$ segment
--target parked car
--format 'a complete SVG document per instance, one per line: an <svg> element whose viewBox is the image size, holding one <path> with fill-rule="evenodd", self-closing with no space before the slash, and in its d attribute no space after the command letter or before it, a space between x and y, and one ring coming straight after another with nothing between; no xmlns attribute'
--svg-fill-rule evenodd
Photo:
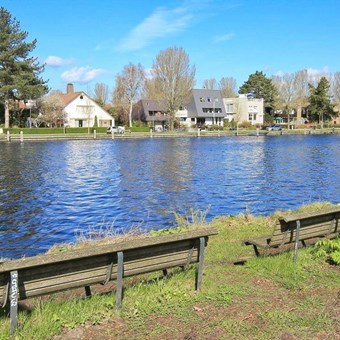
<svg viewBox="0 0 340 340"><path fill-rule="evenodd" d="M121 134L125 133L125 128L122 126L114 127L116 126L111 126L107 128L107 134L116 133Z"/></svg>
<svg viewBox="0 0 340 340"><path fill-rule="evenodd" d="M282 127L280 125L276 124L274 125L273 125L269 127L265 128L269 131L281 131L282 129Z"/></svg>

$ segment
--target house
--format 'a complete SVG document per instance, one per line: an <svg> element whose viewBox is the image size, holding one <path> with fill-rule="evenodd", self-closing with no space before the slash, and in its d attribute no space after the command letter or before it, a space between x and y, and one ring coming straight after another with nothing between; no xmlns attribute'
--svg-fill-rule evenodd
<svg viewBox="0 0 340 340"><path fill-rule="evenodd" d="M65 105L63 111L65 115L65 119L64 122L65 126L74 127L93 127L96 119L98 127L105 127L114 126L114 118L106 111L102 108L94 101L84 92L75 92L74 89L73 84L67 84L67 90L65 94L60 94L62 100L64 105Z"/></svg>
<svg viewBox="0 0 340 340"><path fill-rule="evenodd" d="M166 109L166 104L164 101L147 99L142 99L137 102L133 107L132 112L132 120L136 120L140 121L145 122L156 131L162 131L168 128L169 122L170 117Z"/></svg>
<svg viewBox="0 0 340 340"><path fill-rule="evenodd" d="M245 122L249 122L253 125L262 125L264 121L264 105L263 98L255 98L251 96L244 94L240 94L239 97L233 98L225 98L223 99L226 110L226 119L230 122L233 120L239 124Z"/></svg>
<svg viewBox="0 0 340 340"><path fill-rule="evenodd" d="M182 122L186 125L190 124L191 125L196 124L198 127L210 125L218 125L223 126L223 120L226 115L225 108L220 90L197 89L193 89L191 98L186 108L187 112L187 118L182 113Z"/></svg>
<svg viewBox="0 0 340 340"><path fill-rule="evenodd" d="M224 126L224 121L226 118L229 122L233 120L239 123L246 122L250 122L252 125L263 124L264 119L264 115L263 111L264 107L262 98L258 99L245 95L241 95L236 98L222 98L221 91L217 90L201 89L193 89L188 103L185 107L181 107L174 115L182 127L199 127L215 125ZM169 115L166 109L166 103L161 101L147 99L138 101L133 107L132 115L133 119L148 123L152 127L156 130L161 130L165 128L169 125Z"/></svg>

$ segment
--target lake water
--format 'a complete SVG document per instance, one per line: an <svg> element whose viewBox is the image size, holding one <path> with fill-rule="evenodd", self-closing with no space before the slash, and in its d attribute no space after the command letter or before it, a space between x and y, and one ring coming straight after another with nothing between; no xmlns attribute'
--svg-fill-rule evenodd
<svg viewBox="0 0 340 340"><path fill-rule="evenodd" d="M269 214L278 209L288 209L319 200L340 203L340 135L307 136L301 135L290 136L181 138L130 140L67 141L0 143L0 257L16 258L24 255L29 256L46 251L52 244L74 241L76 236L83 232L113 229L120 231L135 226L140 226L144 229L157 229L173 225L174 221L173 212L186 213L192 208L202 211L209 209L207 219L211 220L214 216L249 212L255 214Z"/></svg>

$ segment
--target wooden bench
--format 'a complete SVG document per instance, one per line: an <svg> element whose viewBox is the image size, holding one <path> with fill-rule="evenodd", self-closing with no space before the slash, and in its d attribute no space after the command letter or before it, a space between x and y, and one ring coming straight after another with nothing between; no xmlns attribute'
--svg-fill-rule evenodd
<svg viewBox="0 0 340 340"><path fill-rule="evenodd" d="M202 280L204 252L209 236L217 234L213 228L198 228L191 231L164 236L148 236L119 241L106 245L93 245L82 249L70 250L55 254L47 254L15 260L11 260L0 263L0 303L4 307L10 302L10 313L11 333L16 328L17 318L18 300L23 300L29 298L76 288L85 287L86 296L91 295L90 285L101 283L105 284L112 280L116 280L116 308L120 308L122 300L123 278L156 271L162 271L165 276L169 268L180 266L184 267L192 263L199 263L196 278L196 290L200 289Z"/></svg>
<svg viewBox="0 0 340 340"><path fill-rule="evenodd" d="M340 232L339 220L340 214L340 206L336 207L326 208L316 212L295 214L284 216L278 219L272 235L258 237L247 239L242 242L246 245L252 245L254 249L256 256L260 256L259 248L280 248L285 245L294 244L294 261L297 262L297 252L300 241L304 247L306 245L305 241L309 240L313 242L321 238L333 238L338 236Z"/></svg>

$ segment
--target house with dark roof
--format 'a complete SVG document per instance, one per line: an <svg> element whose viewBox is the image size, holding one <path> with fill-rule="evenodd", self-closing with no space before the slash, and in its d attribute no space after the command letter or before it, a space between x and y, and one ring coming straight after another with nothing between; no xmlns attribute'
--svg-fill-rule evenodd
<svg viewBox="0 0 340 340"><path fill-rule="evenodd" d="M132 120L136 120L140 121L145 122L156 131L163 131L169 127L169 122L170 116L166 109L166 105L165 101L154 100L146 99L142 99L137 102L133 107L132 112Z"/></svg>
<svg viewBox="0 0 340 340"><path fill-rule="evenodd" d="M191 94L190 101L187 106L179 108L175 115L182 126L190 127L196 125L199 127L207 125L219 125L223 126L223 119L226 115L222 97L220 90L193 89ZM134 105L132 113L133 119L142 121L147 123L156 130L161 130L167 128L169 125L169 114L167 111L165 102L156 100L144 99L139 101Z"/></svg>
<svg viewBox="0 0 340 340"><path fill-rule="evenodd" d="M222 98L221 91L217 90L201 89L193 89L188 104L184 107L180 107L175 116L182 127L201 127L213 125L223 126L224 120L241 122L249 122L253 125L257 124L259 125L263 124L264 115L263 112L263 98L259 99L242 95L236 98ZM166 109L166 103L154 100L140 100L133 108L133 119L148 122L150 127L161 130L169 125L169 115Z"/></svg>
<svg viewBox="0 0 340 340"><path fill-rule="evenodd" d="M71 127L93 127L96 119L97 121L98 127L105 127L114 126L114 119L107 111L102 108L83 91L75 92L74 89L73 84L68 84L67 87L66 93L60 94L62 100L65 106L63 110L65 114L64 125Z"/></svg>
<svg viewBox="0 0 340 340"><path fill-rule="evenodd" d="M226 115L226 113L221 93L219 90L199 89L193 89L191 99L186 107L187 113L187 117L184 117L182 112L181 120L186 126L195 124L199 127L210 125L218 125L223 126L223 120Z"/></svg>

